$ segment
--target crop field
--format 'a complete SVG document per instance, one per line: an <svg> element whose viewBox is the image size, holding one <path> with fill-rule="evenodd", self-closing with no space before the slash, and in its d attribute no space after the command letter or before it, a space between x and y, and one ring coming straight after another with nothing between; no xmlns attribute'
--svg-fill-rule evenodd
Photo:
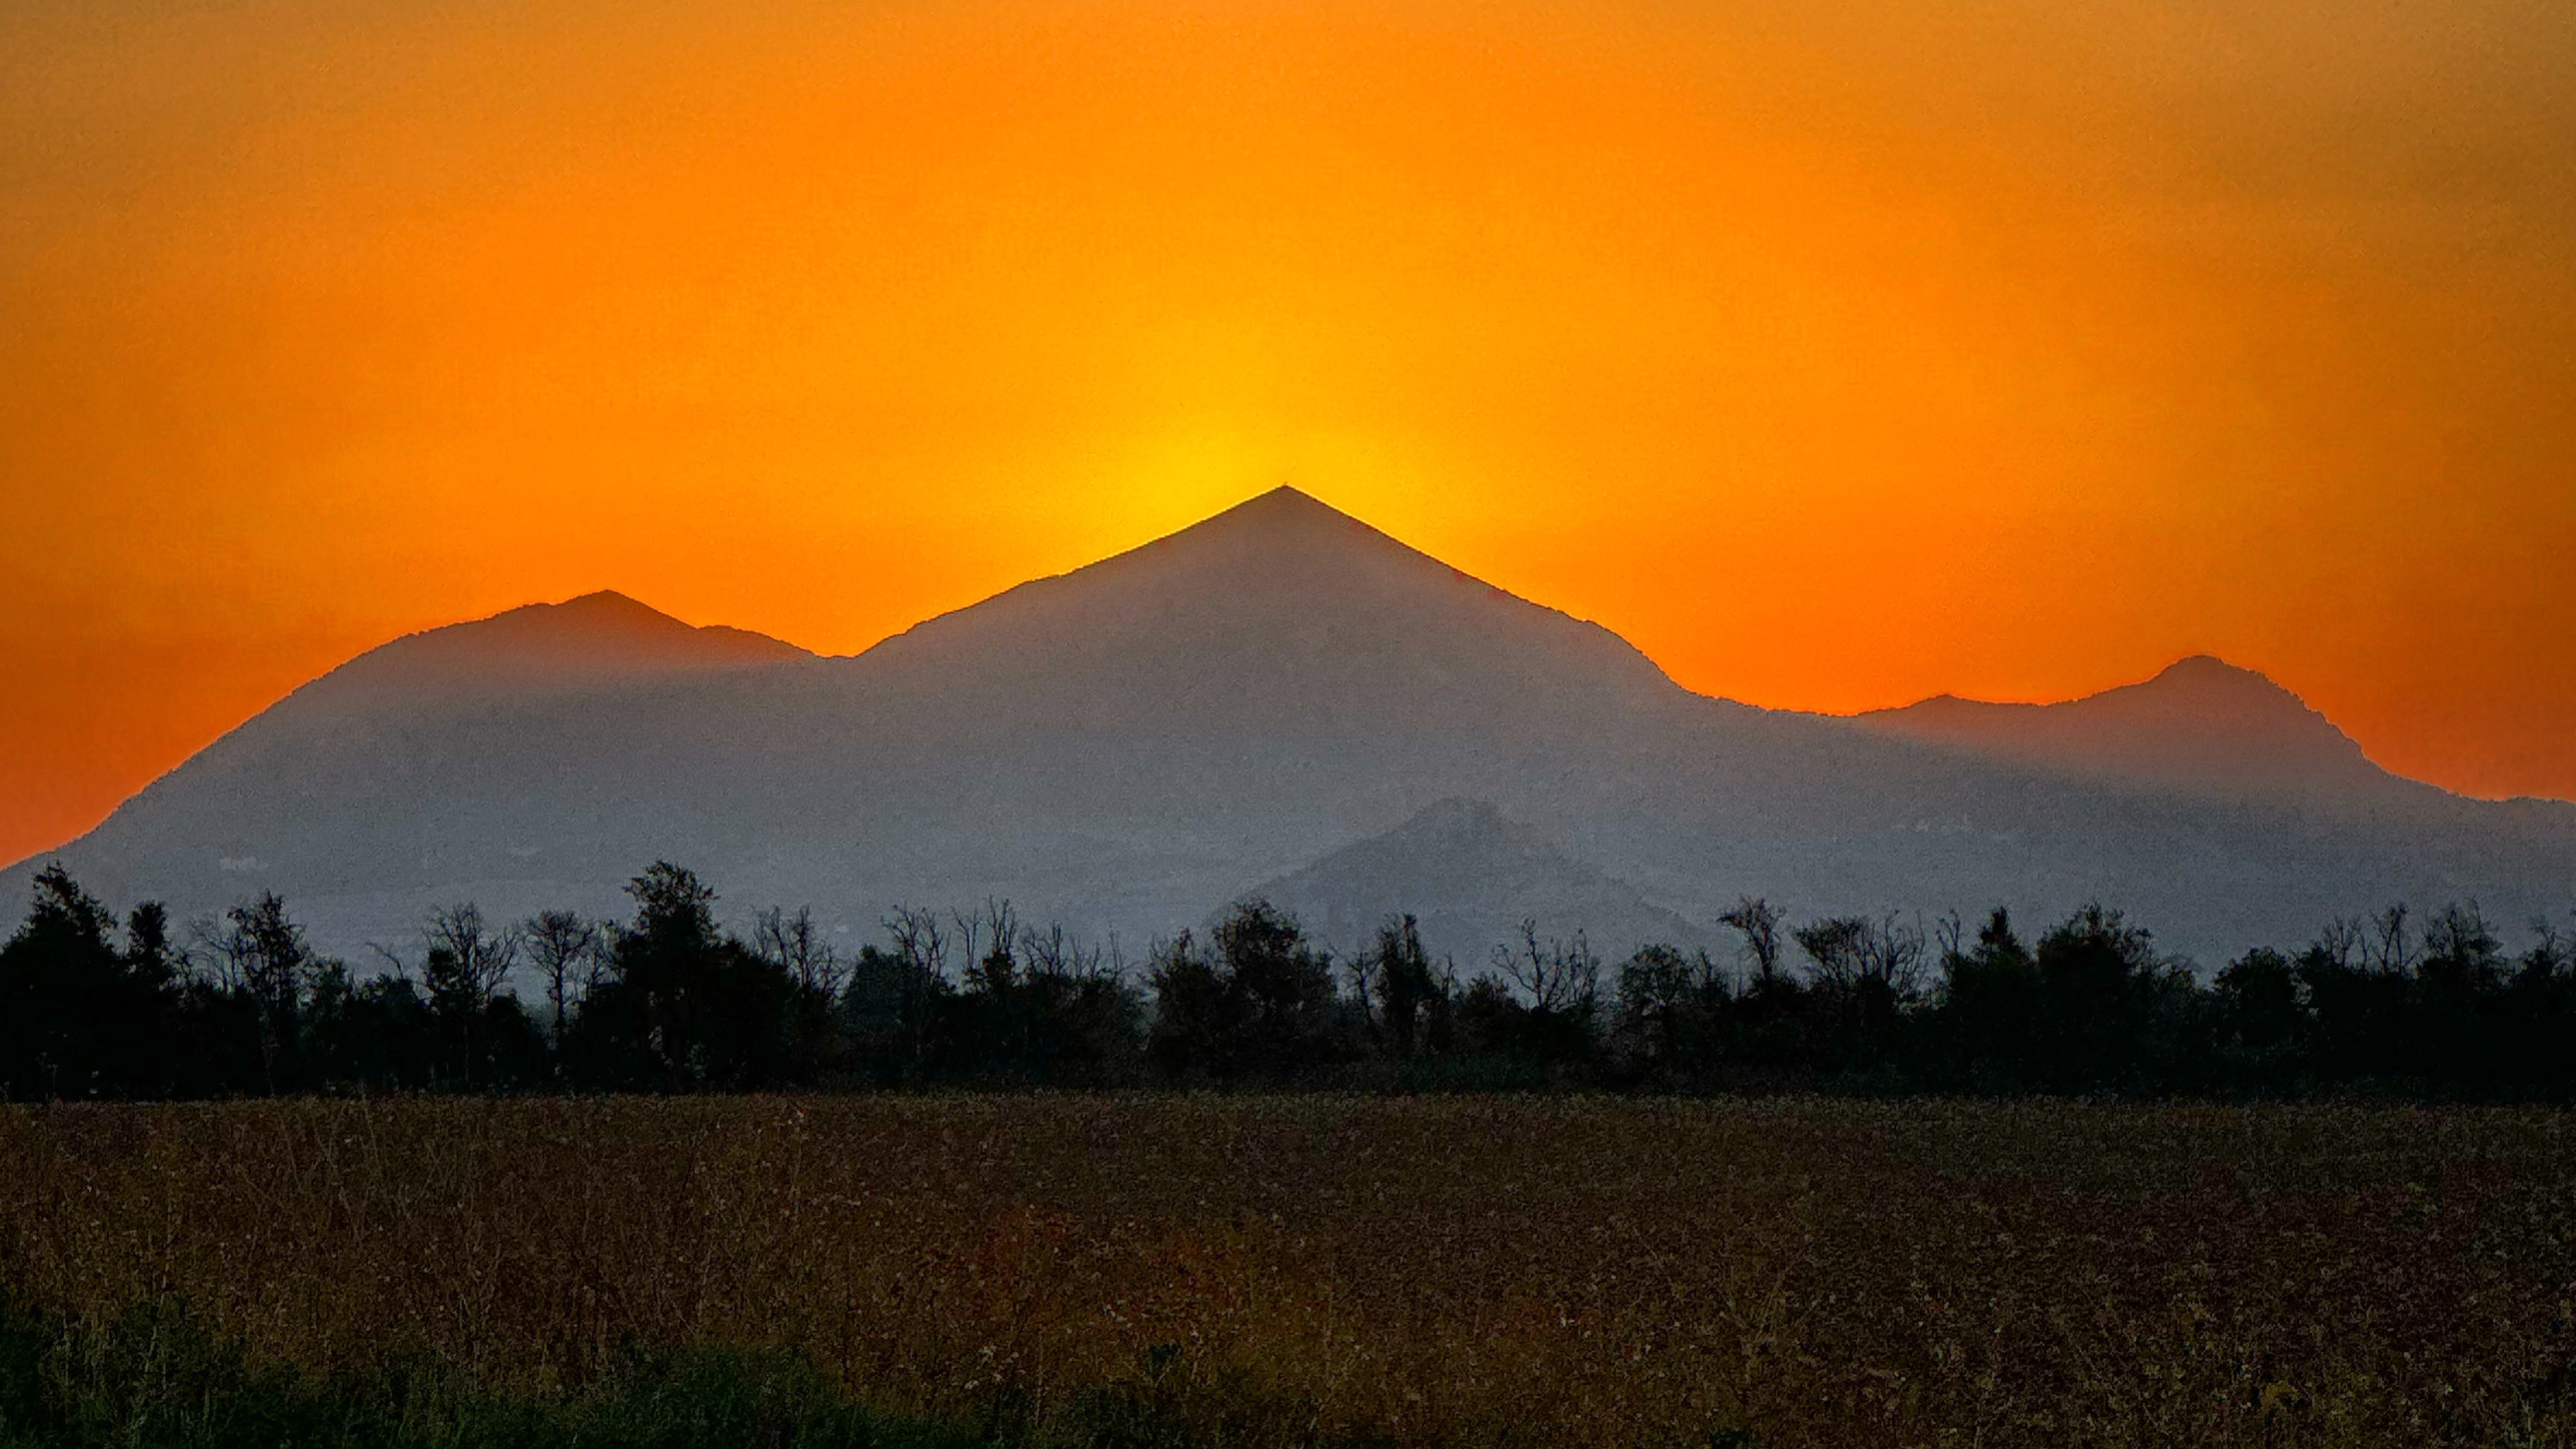
<svg viewBox="0 0 2576 1449"><path fill-rule="evenodd" d="M2576 1441L2576 1119L2558 1111L1869 1101L1145 1096L378 1100L15 1109L0 1117L0 1284L19 1308L92 1328L161 1304L265 1363L328 1377L423 1361L487 1390L542 1398L578 1393L642 1347L788 1350L854 1404L974 1424L1003 1404L1039 1426L1085 1396L1113 1391L1206 1442L1605 1445L2527 1444Z"/></svg>

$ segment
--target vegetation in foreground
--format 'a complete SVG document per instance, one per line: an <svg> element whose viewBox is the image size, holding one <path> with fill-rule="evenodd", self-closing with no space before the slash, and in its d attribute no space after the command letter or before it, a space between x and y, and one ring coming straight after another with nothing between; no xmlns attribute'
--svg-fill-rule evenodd
<svg viewBox="0 0 2576 1449"><path fill-rule="evenodd" d="M2257 949L2204 981L2116 911L2091 906L2029 940L2000 909L1975 933L1954 916L1925 931L1893 919L1834 918L1791 929L1765 901L1746 900L1723 918L1741 940L1734 961L1652 945L1610 968L1581 941L1542 941L1535 924L1472 979L1426 954L1410 917L1389 920L1370 950L1338 960L1265 902L1244 902L1208 933L1159 943L1140 974L993 904L977 915L897 911L882 941L845 960L806 913L762 912L748 940L717 927L713 891L688 870L659 862L628 885L636 914L620 925L554 912L505 926L462 904L426 921L416 957L388 951L372 978L316 955L280 899L266 895L177 940L164 911L147 903L120 921L58 868L41 873L27 918L0 949L0 1096L20 1100L190 1098L352 1091L709 1091L938 1085L1330 1087L1404 1091L1556 1086L1659 1092L1831 1090L1873 1093L2102 1094L2236 1098L2362 1092L2430 1100L2564 1100L2576 1089L2576 941L2543 921L2517 956L2473 906L2333 923L2297 954ZM532 982L542 1004L532 1013L512 984Z"/></svg>
<svg viewBox="0 0 2576 1449"><path fill-rule="evenodd" d="M2183 1107L2017 1102L1205 1095L314 1099L166 1106L66 1105L0 1111L0 1278L23 1313L75 1344L117 1344L177 1309L258 1375L291 1370L304 1385L430 1384L411 1398L371 1389L435 1439L479 1412L610 1423L661 1365L806 1365L773 1390L868 1431L979 1434L1000 1423L1032 1443L1791 1445L2566 1444L2576 1429L2576 1118L2547 1108ZM82 1348L68 1404L198 1391Z"/></svg>
<svg viewBox="0 0 2576 1449"><path fill-rule="evenodd" d="M1350 1442L1315 1432L1309 1405L1252 1401L1212 1427L1194 1431L1169 1415L1153 1382L1083 1393L1041 1418L1026 1397L1001 1391L975 1415L947 1418L874 1412L835 1391L800 1354L736 1349L636 1350L595 1382L549 1394L488 1390L431 1358L415 1358L363 1372L316 1376L288 1364L252 1365L238 1342L210 1334L180 1303L139 1303L110 1322L90 1324L0 1309L0 1445L8 1449L295 1449L711 1449L1197 1449L1261 1439L1285 1439L1333 1449Z"/></svg>

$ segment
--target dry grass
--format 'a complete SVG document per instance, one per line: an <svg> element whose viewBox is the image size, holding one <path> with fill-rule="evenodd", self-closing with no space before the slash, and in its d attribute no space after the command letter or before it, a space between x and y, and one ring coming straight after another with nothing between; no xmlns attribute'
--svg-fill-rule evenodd
<svg viewBox="0 0 2576 1449"><path fill-rule="evenodd" d="M328 1101L18 1110L0 1118L0 1275L37 1306L104 1318L139 1300L175 1296L262 1356L326 1371L426 1353L500 1389L544 1392L598 1375L631 1343L798 1347L850 1393L887 1408L969 1412L1007 1391L1050 1405L1098 1384L1147 1385L1185 1419L1215 1420L1250 1402L1297 1407L1270 1430L1388 1435L1409 1442L1675 1446L1748 1425L1764 1444L2554 1444L2575 1438L2576 1130L2543 1109L2444 1114L2334 1107L2211 1110L2063 1105L1164 1097Z"/></svg>

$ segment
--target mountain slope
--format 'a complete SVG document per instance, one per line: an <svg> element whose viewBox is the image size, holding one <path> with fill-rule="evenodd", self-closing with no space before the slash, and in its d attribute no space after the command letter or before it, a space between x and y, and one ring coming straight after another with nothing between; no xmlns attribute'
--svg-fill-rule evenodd
<svg viewBox="0 0 2576 1449"><path fill-rule="evenodd" d="M927 622L853 658L815 659L778 644L665 625L601 600L598 630L552 629L572 604L403 640L291 695L131 801L61 858L112 898L167 897L183 915L212 911L255 889L279 889L336 949L403 937L429 907L471 897L499 915L558 905L616 911L618 883L657 857L690 863L726 893L729 910L797 902L858 933L896 901L948 906L1008 895L1028 914L1139 944L1453 798L1482 801L1653 908L1704 921L1741 893L1767 894L1795 911L2011 907L2030 919L2100 897L2132 908L2176 947L2211 955L2304 934L2329 914L2475 894L2500 920L2563 907L2576 850L2576 809L2476 803L2425 791L2397 797L2228 794L2071 772L2053 759L1999 758L1853 721L1755 709L1686 692L1617 635L1483 584L1299 493L1282 489L1143 547Z"/></svg>
<svg viewBox="0 0 2576 1449"><path fill-rule="evenodd" d="M1996 704L1943 695L1901 708L1864 713L1855 721L1871 730L2018 763L2152 786L2222 792L2263 791L2296 792L2327 800L2420 796L2430 788L2399 780L2370 763L2357 743L2294 694L2264 676L2206 655L2181 660L2147 681L2056 704Z"/></svg>

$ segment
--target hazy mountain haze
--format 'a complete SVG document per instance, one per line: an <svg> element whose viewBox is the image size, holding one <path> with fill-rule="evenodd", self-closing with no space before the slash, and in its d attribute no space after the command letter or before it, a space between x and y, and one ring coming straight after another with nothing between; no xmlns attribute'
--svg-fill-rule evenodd
<svg viewBox="0 0 2576 1449"><path fill-rule="evenodd" d="M723 891L728 911L804 903L856 934L893 904L972 905L991 895L1134 949L1260 888L1303 899L1337 935L1397 907L1441 923L1445 948L1475 960L1475 937L1528 915L1616 954L1648 936L1698 933L1739 894L1765 893L1797 912L2014 908L2046 916L2096 897L2131 908L2169 943L2207 957L2303 936L2330 914L2475 896L2505 922L2567 904L2576 807L2471 802L2386 777L2284 690L2213 661L2189 661L2135 688L2041 711L1940 702L1857 721L1753 708L1688 692L1611 632L1490 587L1292 489L1274 490L1172 536L925 622L854 657L822 658L740 631L693 629L613 594L521 610L396 641L308 685L141 793L60 857L117 901L156 895L195 915L262 888L282 891L332 947L405 938L428 908L469 897L510 916L557 904L614 912L619 882L656 857L689 863Z"/></svg>

